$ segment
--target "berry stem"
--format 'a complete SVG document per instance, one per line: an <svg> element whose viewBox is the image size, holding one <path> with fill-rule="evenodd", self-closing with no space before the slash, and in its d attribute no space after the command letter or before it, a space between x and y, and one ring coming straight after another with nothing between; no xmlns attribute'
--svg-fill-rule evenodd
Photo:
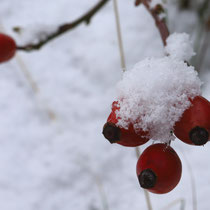
<svg viewBox="0 0 210 210"><path fill-rule="evenodd" d="M116 24L117 33L118 43L120 55L121 63L122 70L124 73L126 69L125 58L124 50L123 45L122 36L120 24L120 19L119 15L118 8L117 0L113 0L114 11Z"/></svg>

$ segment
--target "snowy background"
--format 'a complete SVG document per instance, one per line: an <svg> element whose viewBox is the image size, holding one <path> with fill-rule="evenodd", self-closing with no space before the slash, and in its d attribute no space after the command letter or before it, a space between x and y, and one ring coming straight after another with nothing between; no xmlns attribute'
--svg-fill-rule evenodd
<svg viewBox="0 0 210 210"><path fill-rule="evenodd" d="M20 52L12 61L0 65L0 209L5 210L128 210L147 209L143 191L139 186L135 169L137 161L134 148L128 148L117 145L112 145L102 136L102 128L110 111L110 106L115 97L115 86L121 78L121 72L112 1L110 2L93 18L89 26L82 25L70 32L54 40L38 51L30 53ZM81 15L94 5L98 1L56 0L1 0L0 9L1 26L20 43L27 39L24 34L18 35L11 31L14 26L19 26L31 29L31 36L42 24L53 26L73 20ZM163 195L150 194L153 207L160 210L169 203L177 199L184 199L186 210L192 210L192 190L190 170L186 160L187 158L194 176L199 210L209 210L210 180L210 144L200 147L190 146L176 139L172 144L182 160L183 166L182 179L177 187L170 193ZM149 56L160 57L164 54L161 39L152 19L143 6L135 8L132 1L127 0L119 2L119 6L127 67L129 68L139 61ZM196 17L194 13L189 11L179 13L171 0L168 11L169 30L174 31L191 33L193 39L196 28ZM200 78L205 82L203 86L203 95L210 100L210 52L209 48L200 71ZM39 87L39 92L34 94L30 84L23 73L21 69L26 67ZM50 119L46 110L51 110L55 115L54 120ZM178 202L178 204L170 209L180 209ZM140 148L142 150L152 142L150 142ZM25 67L20 62L24 63Z"/></svg>

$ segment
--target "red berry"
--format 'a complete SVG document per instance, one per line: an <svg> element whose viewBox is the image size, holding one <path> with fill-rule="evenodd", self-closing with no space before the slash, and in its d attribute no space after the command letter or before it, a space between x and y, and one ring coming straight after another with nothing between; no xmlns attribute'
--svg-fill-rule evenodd
<svg viewBox="0 0 210 210"><path fill-rule="evenodd" d="M191 105L183 114L181 118L178 122L175 123L174 132L177 138L186 143L194 145L204 145L210 138L209 133L210 135L210 102L201 96L197 96L192 100L191 101Z"/></svg>
<svg viewBox="0 0 210 210"><path fill-rule="evenodd" d="M119 105L117 101L114 101L112 105L112 111L107 120L103 128L103 134L106 139L111 143L117 143L124 146L133 147L141 145L149 141L149 138L145 137L149 134L148 133L141 130L140 130L137 132L135 132L134 128L132 123L129 124L129 128L127 129L121 127L117 125L119 118L117 118L116 114L116 110L118 110L120 109Z"/></svg>
<svg viewBox="0 0 210 210"><path fill-rule="evenodd" d="M16 50L16 44L15 42L11 37L4 34L0 33L0 63L3 62L10 60L15 54Z"/></svg>
<svg viewBox="0 0 210 210"><path fill-rule="evenodd" d="M138 161L136 171L137 169L137 174L139 182L142 188L144 188L151 192L159 194L162 194L167 193L174 189L179 182L181 177L182 170L182 166L181 161L178 156L176 152L174 151L172 147L168 146L169 145L158 143L160 144L154 144L150 146L143 152Z"/></svg>

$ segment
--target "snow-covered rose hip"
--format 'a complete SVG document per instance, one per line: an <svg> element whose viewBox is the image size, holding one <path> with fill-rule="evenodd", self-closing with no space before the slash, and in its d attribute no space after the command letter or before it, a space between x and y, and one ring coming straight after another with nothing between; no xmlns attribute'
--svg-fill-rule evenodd
<svg viewBox="0 0 210 210"><path fill-rule="evenodd" d="M135 131L132 123L129 124L128 129L123 128L117 125L119 119L116 115L116 111L120 109L120 107L117 101L114 101L112 105L112 111L107 120L103 128L103 134L106 139L111 143L117 143L124 146L132 147L139 146L149 141L148 135L148 133L141 130Z"/></svg>
<svg viewBox="0 0 210 210"><path fill-rule="evenodd" d="M158 194L162 194L167 193L174 189L179 182L181 177L182 170L182 166L181 161L177 154L172 147L168 146L167 144L163 144L159 143L160 144L154 144L145 149L139 159L137 163L137 169L136 167L138 179L141 187L146 189L151 192Z"/></svg>
<svg viewBox="0 0 210 210"><path fill-rule="evenodd" d="M191 105L183 114L181 118L178 122L175 123L174 129L174 133L178 139L179 138L182 141L189 144L196 145L204 145L210 138L209 133L210 135L210 102L201 96L198 96L191 100Z"/></svg>
<svg viewBox="0 0 210 210"><path fill-rule="evenodd" d="M10 60L15 54L16 50L16 44L15 42L10 36L0 33L0 63Z"/></svg>

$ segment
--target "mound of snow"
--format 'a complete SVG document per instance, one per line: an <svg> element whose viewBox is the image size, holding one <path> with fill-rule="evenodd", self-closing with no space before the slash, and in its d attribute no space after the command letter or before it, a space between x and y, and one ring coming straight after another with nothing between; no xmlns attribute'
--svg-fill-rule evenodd
<svg viewBox="0 0 210 210"><path fill-rule="evenodd" d="M121 109L115 112L119 118L118 126L128 128L129 122L133 123L135 130L142 129L145 131L149 131L150 137L154 140L159 140L163 142L168 142L172 139L171 132L175 123L181 116L186 108L190 106L189 98L193 98L201 93L200 90L201 83L197 75L197 73L192 66L188 66L184 61L177 60L170 57L166 57L162 58L148 58L136 64L134 68L124 73L123 78L117 85L118 99Z"/></svg>
<svg viewBox="0 0 210 210"><path fill-rule="evenodd" d="M190 39L188 34L184 33L173 33L167 38L166 43L167 41L167 45L165 48L165 53L169 55L171 57L175 59L181 60L184 61L188 61L191 57L195 55L195 53L192 47L192 43Z"/></svg>

